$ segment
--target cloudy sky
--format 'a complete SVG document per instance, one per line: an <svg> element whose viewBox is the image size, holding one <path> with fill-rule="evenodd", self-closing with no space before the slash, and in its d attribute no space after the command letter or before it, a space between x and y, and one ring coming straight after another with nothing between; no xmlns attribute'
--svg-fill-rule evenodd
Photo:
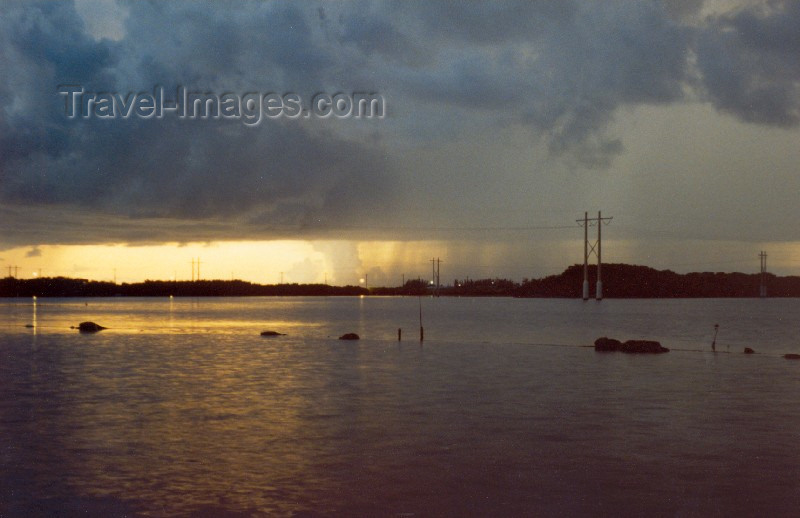
<svg viewBox="0 0 800 518"><path fill-rule="evenodd" d="M127 281L191 277L191 259L200 257L202 278L242 278L259 282L308 282L355 283L367 273L371 284L399 285L401 277L430 277L430 257L442 258L442 277L539 277L582 261L583 231L575 222L585 211L615 218L603 230L604 262L628 262L681 271L758 271L758 252L766 249L771 272L800 275L800 1L504 2L138 2L78 0L37 2L4 1L0 9L0 275L17 265L20 277L60 275ZM235 118L68 117L59 85L78 85L87 92L149 93L159 84L173 100L179 88L210 93L294 93L307 102L317 93L378 92L385 100L384 118L281 117L250 126Z"/></svg>

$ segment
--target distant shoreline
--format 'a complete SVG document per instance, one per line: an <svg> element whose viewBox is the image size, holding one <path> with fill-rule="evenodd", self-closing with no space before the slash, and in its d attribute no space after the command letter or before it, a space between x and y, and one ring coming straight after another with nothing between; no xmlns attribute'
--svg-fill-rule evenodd
<svg viewBox="0 0 800 518"><path fill-rule="evenodd" d="M560 298L580 298L583 280L583 265L573 265L560 274L539 279L526 279L521 282L504 279L458 279L437 288L426 281L417 279L407 281L403 286L367 288L356 286L335 286L324 284L288 284L264 285L238 280L152 281L116 284L112 282L60 277L25 279L9 277L0 280L0 297L169 297L312 296L418 296L475 297ZM644 266L620 264L604 264L602 269L604 298L623 299L678 298L759 298L762 279L760 274L709 272L680 274L667 270L657 270ZM767 273L763 279L769 297L800 297L800 276L780 277ZM592 294L596 279L596 266L589 267L589 281Z"/></svg>

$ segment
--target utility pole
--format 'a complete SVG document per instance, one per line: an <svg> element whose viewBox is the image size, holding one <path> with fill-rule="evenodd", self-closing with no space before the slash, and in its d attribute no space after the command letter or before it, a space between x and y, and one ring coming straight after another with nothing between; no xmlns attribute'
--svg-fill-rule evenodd
<svg viewBox="0 0 800 518"><path fill-rule="evenodd" d="M191 281L194 282L195 278L195 262L194 258L192 258L191 263L191 269L192 267L191 274Z"/></svg>
<svg viewBox="0 0 800 518"><path fill-rule="evenodd" d="M439 297L440 277L440 264L441 260L438 258L431 258L432 268L432 276L431 283L434 287L434 296Z"/></svg>
<svg viewBox="0 0 800 518"><path fill-rule="evenodd" d="M436 270L436 297L439 297L440 287L440 260L438 257L436 260L437 269Z"/></svg>
<svg viewBox="0 0 800 518"><path fill-rule="evenodd" d="M767 254L765 251L761 251L759 255L760 261L760 297L766 297L767 295L766 281L767 265Z"/></svg>
<svg viewBox="0 0 800 518"><path fill-rule="evenodd" d="M196 261L197 265L197 279L195 280L199 281L200 279L200 266L201 262L199 256Z"/></svg>
<svg viewBox="0 0 800 518"><path fill-rule="evenodd" d="M14 278L18 278L18 266L14 266Z"/></svg>
<svg viewBox="0 0 800 518"><path fill-rule="evenodd" d="M600 211L598 211L598 223L597 258L598 259L597 268L596 298L598 301L602 300L602 291L601 268L602 263L601 254L601 246L602 242L601 239L602 219Z"/></svg>
<svg viewBox="0 0 800 518"><path fill-rule="evenodd" d="M585 212L584 218L575 221L584 227L584 279L582 289L583 301L589 300L588 260L591 253L595 254L597 258L597 273L596 298L598 301L602 300L602 289L601 266L602 261L601 250L601 229L603 224L609 224L613 217L609 217L603 218L599 210L597 218L588 218L588 212ZM588 227L596 223L598 227L597 241L593 244L589 244Z"/></svg>
<svg viewBox="0 0 800 518"><path fill-rule="evenodd" d="M584 301L588 301L589 295L588 262L588 212L585 212L585 215L583 224L585 232L584 233L584 276L582 292Z"/></svg>
<svg viewBox="0 0 800 518"><path fill-rule="evenodd" d="M365 276L365 289L369 290L368 285L369 287L368 280L368 273L366 273Z"/></svg>
<svg viewBox="0 0 800 518"><path fill-rule="evenodd" d="M117 271L115 267L113 270L113 282L116 286L117 281L116 272Z"/></svg>

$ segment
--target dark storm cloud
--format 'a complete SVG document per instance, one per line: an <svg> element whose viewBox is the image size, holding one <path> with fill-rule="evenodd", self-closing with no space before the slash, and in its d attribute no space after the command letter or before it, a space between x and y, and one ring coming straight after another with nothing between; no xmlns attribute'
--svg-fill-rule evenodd
<svg viewBox="0 0 800 518"><path fill-rule="evenodd" d="M699 13L703 6L704 0L663 0L663 4L669 14L679 19L689 19Z"/></svg>
<svg viewBox="0 0 800 518"><path fill-rule="evenodd" d="M532 142L542 143L553 159L591 168L607 168L624 149L624 142L608 130L619 107L680 102L699 85L714 105L747 121L788 126L798 122L798 42L800 11L797 3L775 4L770 12L751 9L689 25L682 20L699 12L700 2L674 0L670 2L389 2L385 3L239 2L235 3L135 2L125 3L124 35L117 41L93 38L70 2L4 3L0 9L0 199L7 205L3 239L8 243L205 239L319 235L367 221L377 227L404 218L404 206L432 205L447 213L448 206L480 205L488 173L474 173L459 194L426 191L426 180L433 175L458 175L433 160L409 171L401 159L409 147L459 141L466 132L485 133L515 125L528 131ZM253 129L237 121L67 119L57 85L78 83L90 91L137 92L162 84L171 96L178 85L212 92L296 92L309 99L316 92L375 91L386 96L388 117L379 121L268 120Z"/></svg>
<svg viewBox="0 0 800 518"><path fill-rule="evenodd" d="M602 137L602 132L619 106L626 104L671 102L683 97L682 87L687 77L686 53L691 40L691 31L674 23L658 3L624 3L526 2L501 4L475 3L467 10L455 3L431 3L414 12L438 46L431 49L438 58L437 66L424 69L409 76L408 91L437 103L451 103L473 111L489 110L507 122L521 122L548 140L550 150L559 155L575 150L583 153L587 146L613 154L621 149L617 144Z"/></svg>
<svg viewBox="0 0 800 518"><path fill-rule="evenodd" d="M303 226L316 219L316 209L335 202L340 209L335 215L345 219L359 197L381 196L388 179L382 176L388 165L375 146L344 139L325 129L303 127L302 121L266 121L260 128L248 128L240 122L120 119L65 119L64 98L56 93L56 84L79 84L92 91L126 92L148 90L157 84L190 84L221 93L237 87L289 90L291 85L323 84L315 76L327 63L336 64L327 51L317 49L309 40L312 34L302 14L288 3L269 10L262 4L251 4L252 10L191 10L187 4L132 4L127 28L129 36L121 42L95 41L81 30L82 22L66 3L47 3L33 6L16 4L6 8L3 35L15 68L23 70L25 82L8 78L1 92L6 105L14 109L2 122L2 196L5 201L27 205L77 206L134 218L153 217L200 219L220 217L234 224L270 213L273 226Z"/></svg>
<svg viewBox="0 0 800 518"><path fill-rule="evenodd" d="M796 126L800 120L800 87L797 82L800 77L800 2L770 2L769 7L757 6L711 20L708 29L700 33L697 46L698 62L709 97L717 108L733 114L745 121L783 126Z"/></svg>

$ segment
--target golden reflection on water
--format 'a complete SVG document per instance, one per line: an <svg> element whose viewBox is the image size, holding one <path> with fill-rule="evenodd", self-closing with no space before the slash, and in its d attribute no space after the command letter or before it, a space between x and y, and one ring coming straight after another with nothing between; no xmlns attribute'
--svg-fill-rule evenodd
<svg viewBox="0 0 800 518"><path fill-rule="evenodd" d="M309 442L306 421L316 403L312 395L319 394L321 380L274 349L243 347L234 340L212 340L183 344L174 340L171 347L148 347L146 351L126 340L115 340L116 346L104 347L103 354L84 363L75 362L62 391L77 397L63 400L63 427L70 432L63 447L72 454L64 457L70 472L81 474L70 483L92 482L90 487L118 488L119 496L158 504L166 513L202 505L244 509L255 506L263 512L276 511L271 493L291 488L302 489L315 481L310 464L324 454L325 444ZM90 398L78 395L80 385L91 386Z"/></svg>
<svg viewBox="0 0 800 518"><path fill-rule="evenodd" d="M32 322L33 336L36 337L38 331L37 312L37 297L33 295L32 302L32 309L33 313L32 318ZM34 344L35 346L35 341Z"/></svg>

